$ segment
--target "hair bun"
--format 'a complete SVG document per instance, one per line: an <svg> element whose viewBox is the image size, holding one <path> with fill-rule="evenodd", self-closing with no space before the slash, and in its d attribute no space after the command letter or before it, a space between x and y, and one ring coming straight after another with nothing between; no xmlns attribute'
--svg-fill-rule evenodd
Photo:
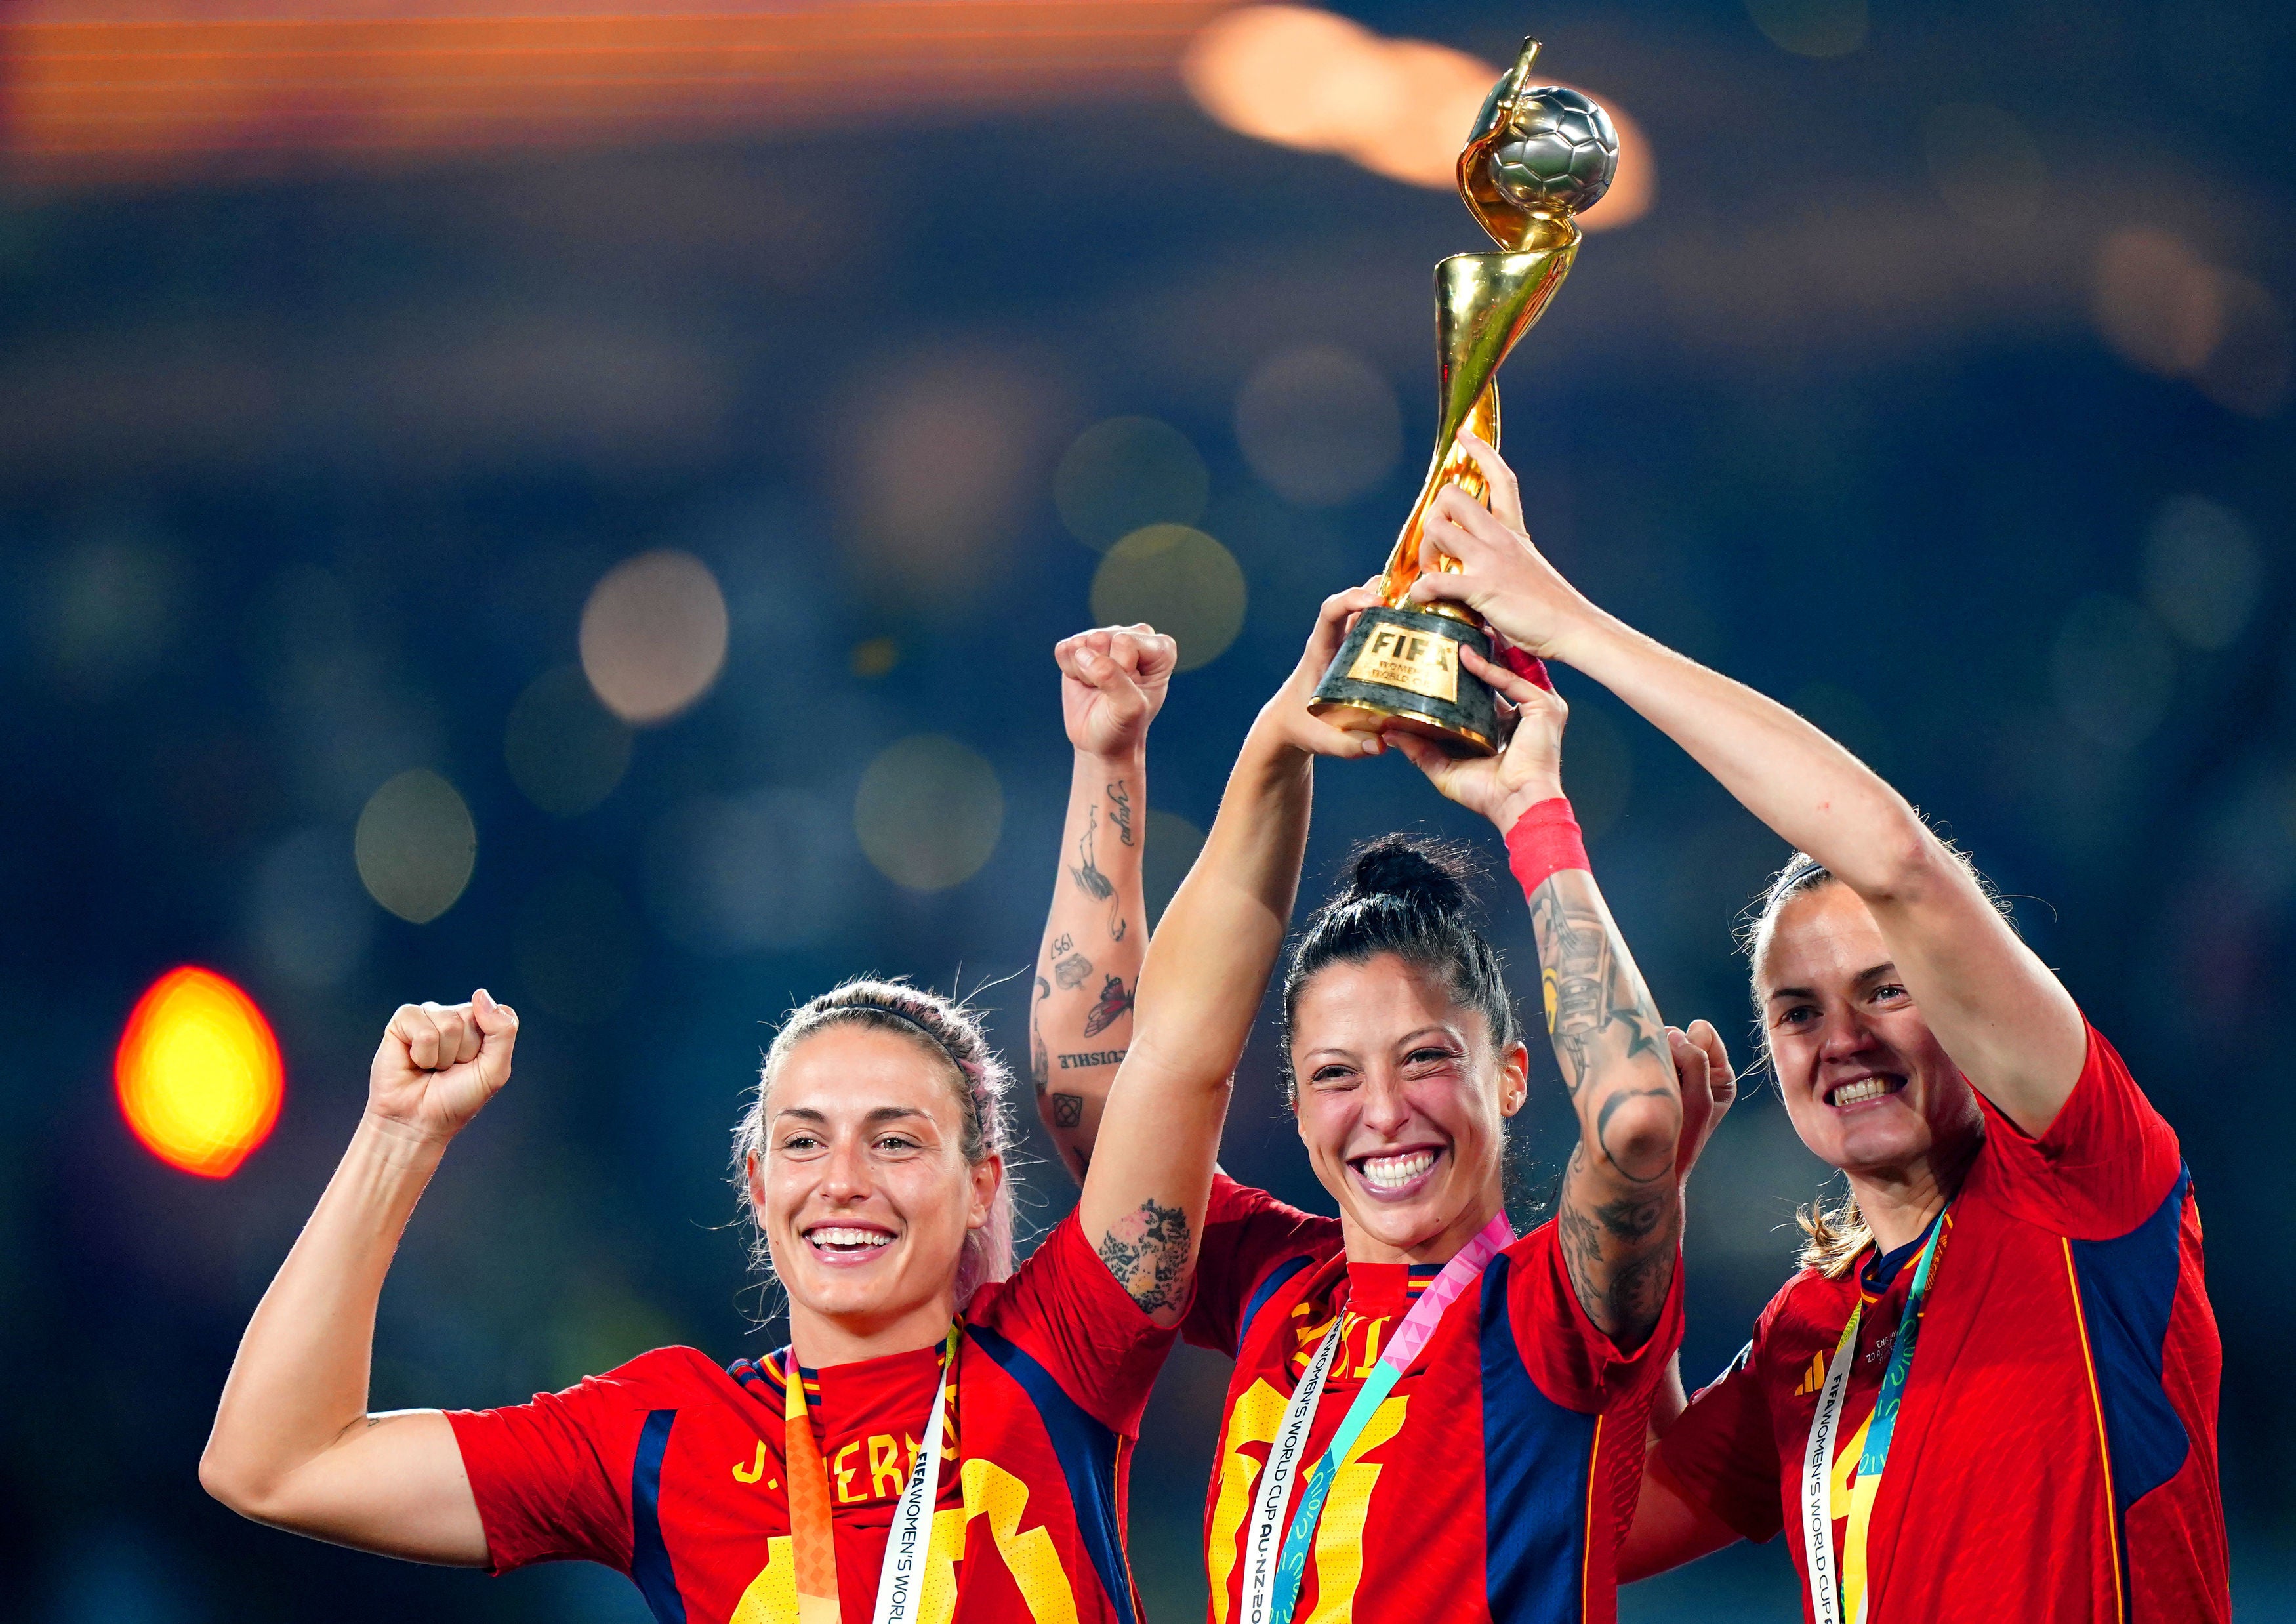
<svg viewBox="0 0 2296 1624"><path fill-rule="evenodd" d="M1391 833L1358 847L1351 858L1349 899L1390 896L1440 915L1458 915L1468 911L1472 897L1468 884L1475 865L1460 849L1444 842Z"/></svg>

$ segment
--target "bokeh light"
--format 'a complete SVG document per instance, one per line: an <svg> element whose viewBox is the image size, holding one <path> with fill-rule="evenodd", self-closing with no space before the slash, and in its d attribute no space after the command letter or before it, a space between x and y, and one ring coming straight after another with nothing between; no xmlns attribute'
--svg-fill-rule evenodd
<svg viewBox="0 0 2296 1624"><path fill-rule="evenodd" d="M1150 923L1159 920L1201 852L1207 832L1177 814L1152 808L1147 814L1143 838L1142 875Z"/></svg>
<svg viewBox="0 0 2296 1624"><path fill-rule="evenodd" d="M1458 154L1502 69L1463 52L1428 41L1383 38L1358 24L1321 8L1292 4L1241 6L1213 20L1193 39L1181 67L1187 90L1210 117L1236 132L1278 145L1341 154L1372 171L1413 185L1449 191L1456 185ZM1647 211L1655 190L1654 168L1643 132L1610 96L1595 94L1611 116L1620 142L1618 171L1609 193L1579 217L1588 231L1627 224Z"/></svg>
<svg viewBox="0 0 2296 1624"><path fill-rule="evenodd" d="M2153 227L2132 226L2115 232L2100 246L2096 267L2093 312L2104 338L2124 358L2143 370L2170 376L2192 374L2207 361L2223 331L2222 295L2216 273L2187 242Z"/></svg>
<svg viewBox="0 0 2296 1624"><path fill-rule="evenodd" d="M2167 715L2175 668L2174 652L2156 619L2142 606L2113 595L2092 593L2075 603L2062 622L2053 647L2050 668L2053 686L2061 709L2078 732L2095 742L2117 750L2129 750L2151 734Z"/></svg>
<svg viewBox="0 0 2296 1624"><path fill-rule="evenodd" d="M413 769L394 776L374 792L361 812L355 833L354 853L360 879L374 899L391 913L413 923L425 923L445 913L462 894L474 868L476 828L463 798L445 778L427 769Z"/></svg>
<svg viewBox="0 0 2296 1624"><path fill-rule="evenodd" d="M271 1133L284 1098L281 1053L267 1021L253 1000L232 981L210 971L186 965L161 976L140 998L128 1017L115 1057L115 1085L121 1114L136 1138L162 1162L201 1177L227 1178Z"/></svg>
<svg viewBox="0 0 2296 1624"><path fill-rule="evenodd" d="M2047 169L2037 142L2015 118L1997 107L1956 103L1935 109L1924 121L1923 134L1924 158L1932 182L1946 204L1960 217L1987 229L2008 231L2030 225L2040 210L2047 183Z"/></svg>
<svg viewBox="0 0 2296 1624"><path fill-rule="evenodd" d="M849 472L839 481L850 569L866 592L907 609L943 613L982 591L1002 551L1023 528L1027 503L1041 490L1047 433L1062 391L1020 356L975 344L858 366L857 386L840 414L846 430L823 454Z"/></svg>
<svg viewBox="0 0 2296 1624"><path fill-rule="evenodd" d="M2098 250L2092 308L2099 330L2112 347L2136 367L2161 375L2189 378L2204 394L2229 410L2260 418L2276 410L2287 396L2296 359L2289 316L2273 294L2254 279L2212 266L2190 242L2151 227L2127 227L2110 235Z"/></svg>
<svg viewBox="0 0 2296 1624"><path fill-rule="evenodd" d="M595 585L581 616L579 643L582 668L600 700L620 719L637 726L663 722L691 706L714 684L723 666L728 640L728 616L719 586L707 565L689 554L666 549L644 554L618 564Z"/></svg>
<svg viewBox="0 0 2296 1624"><path fill-rule="evenodd" d="M1746 0L1748 14L1761 32L1784 49L1800 55L1822 59L1854 53L1865 41L1869 29L1867 0Z"/></svg>
<svg viewBox="0 0 2296 1624"><path fill-rule="evenodd" d="M534 680L513 704L504 725L504 759L512 779L529 800L544 811L563 817L577 816L602 803L619 782L630 761L633 735L627 725L603 707L579 667L567 666L546 671Z"/></svg>
<svg viewBox="0 0 2296 1624"><path fill-rule="evenodd" d="M1248 594L1242 569L1227 548L1205 533L1181 525L1152 525L1128 536L1109 552L1095 572L1089 598L1094 619L1100 625L1126 625L1143 621L1174 637L1177 644L1177 669L1186 672L1209 663L1227 649L1244 624Z"/></svg>
<svg viewBox="0 0 2296 1624"><path fill-rule="evenodd" d="M2161 508L2149 529L2145 541L2144 578L2146 604L2175 635L2195 648L2214 651L2230 646L2247 626L2255 609L2263 578L2263 558L2249 526L2237 513L2202 496L2188 495L2172 498Z"/></svg>
<svg viewBox="0 0 2296 1624"><path fill-rule="evenodd" d="M886 877L908 889L931 892L955 887L979 871L995 849L1002 830L1004 795L989 762L963 743L941 734L919 734L900 740L882 752L864 772L855 802L854 828L866 857Z"/></svg>
<svg viewBox="0 0 2296 1624"><path fill-rule="evenodd" d="M1133 530L1157 522L1194 523L1202 516L1210 489L1209 473L1198 450L1182 432L1160 420L1144 416L1123 416L1099 422L1080 434L1062 458L1053 482L1055 505L1068 529L1079 540L1103 552Z"/></svg>
<svg viewBox="0 0 2296 1624"><path fill-rule="evenodd" d="M1368 363L1347 351L1320 344L1280 352L1256 367L1240 391L1234 414L1237 442L1256 475L1276 494L1300 506L1320 507L1346 503L1378 487L1394 470L1403 449L1401 414L1391 384Z"/></svg>

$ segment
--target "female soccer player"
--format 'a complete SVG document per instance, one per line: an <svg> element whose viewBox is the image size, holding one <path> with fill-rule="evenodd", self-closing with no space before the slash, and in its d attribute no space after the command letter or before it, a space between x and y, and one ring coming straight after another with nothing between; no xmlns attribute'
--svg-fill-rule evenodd
<svg viewBox="0 0 2296 1624"><path fill-rule="evenodd" d="M1228 1089L1226 1070L1199 1063L1185 1033L1167 1042L1170 1065L1139 1069L1108 1094L1103 1148L1077 1208L1014 1273L1011 1266L1003 1069L969 1011L906 985L857 980L800 1006L777 1033L734 1142L738 1184L790 1306L791 1349L724 1369L692 1349L660 1349L561 1393L496 1411L366 1413L375 1301L406 1221L450 1140L508 1080L517 1017L480 990L466 1005L402 1006L373 1062L368 1107L346 1157L248 1328L201 1470L209 1489L248 1516L382 1554L502 1570L556 1557L589 1557L629 1573L661 1620L1133 1622L1137 1605L1121 1542L1128 1452L1148 1390L1185 1305ZM1245 775L1233 790L1216 837L1235 872L1296 868L1283 775ZM1190 882L1170 906L1175 929L1218 938L1259 901L1234 890Z"/></svg>
<svg viewBox="0 0 2296 1624"><path fill-rule="evenodd" d="M1791 711L1659 645L1587 603L1529 545L1512 475L1490 447L1462 437L1492 481L1493 512L1451 494L1439 498L1425 551L1416 599L1468 603L1513 643L1598 680L1682 745L1797 853L1769 888L1751 941L1753 988L1777 1085L1803 1144L1848 1177L1849 1201L1805 1214L1804 1266L1765 1308L1747 1350L1672 1423L1653 1453L1621 1571L1629 1579L1677 1564L1742 1537L1764 1541L1785 1528L1816 1624L1953 1620L2224 1620L2230 1611L2214 1437L2220 1347L2203 1286L2200 1222L2176 1136L2062 985L2012 930L1969 866L1879 777Z"/></svg>
<svg viewBox="0 0 2296 1624"><path fill-rule="evenodd" d="M1679 1180L1731 1086L1710 1027L1689 1042L1663 1028L1589 872L1558 775L1563 707L1549 692L1501 670L1492 677L1521 717L1500 759L1459 765L1415 740L1394 740L1447 793L1498 824L1532 906L1556 1048L1580 1123L1555 1220L1517 1240L1502 1207L1505 1122L1523 1103L1529 1061L1494 950L1466 921L1466 888L1439 854L1393 836L1358 855L1349 890L1317 914L1294 954L1283 989L1287 1088L1310 1160L1341 1217L1317 1218L1224 1177L1216 1180L1187 1335L1236 1357L1206 1522L1215 1624L1353 1618L1472 1620L1614 1617L1613 1554L1639 1479L1646 1412L1679 1335ZM1167 916L1151 943L1119 1091L1185 1040L1210 1076L1234 1066L1282 943L1307 829L1308 751L1349 752L1305 708L1355 611L1377 600L1361 588L1332 599L1293 678L1260 714L1236 768L1238 783L1268 773L1295 780L1284 865L1243 871L1217 824L1188 884L1250 889L1265 901L1244 930L1209 932L1210 915ZM1070 675L1107 677L1097 651L1081 651Z"/></svg>

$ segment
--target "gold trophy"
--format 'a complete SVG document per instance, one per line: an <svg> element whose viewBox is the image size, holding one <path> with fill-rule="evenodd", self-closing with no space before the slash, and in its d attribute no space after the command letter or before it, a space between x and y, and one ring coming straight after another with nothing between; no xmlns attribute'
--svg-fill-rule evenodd
<svg viewBox="0 0 2296 1624"><path fill-rule="evenodd" d="M1436 316L1440 411L1431 465L1389 559L1380 588L1382 603L1361 615L1316 692L1311 709L1335 726L1361 730L1406 728L1460 754L1489 754L1497 744L1496 704L1488 685L1460 666L1456 650L1464 643L1488 660L1494 648L1488 628L1469 610L1455 604L1409 605L1406 595L1420 573L1423 526L1429 505L1445 487L1456 485L1477 501L1488 501L1488 480L1456 441L1462 427L1496 447L1500 428L1495 375L1509 352L1541 316L1572 266L1580 235L1572 215L1602 197L1616 171L1617 137L1611 119L1598 104L1569 87L1531 86L1529 76L1540 43L1527 38L1516 63L1495 86L1457 161L1457 185L1466 206L1503 251L1455 255L1436 267Z"/></svg>

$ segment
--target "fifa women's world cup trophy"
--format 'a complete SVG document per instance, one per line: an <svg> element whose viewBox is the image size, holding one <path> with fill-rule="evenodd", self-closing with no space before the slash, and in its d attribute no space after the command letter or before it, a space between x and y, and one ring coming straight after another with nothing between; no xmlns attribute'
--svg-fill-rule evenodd
<svg viewBox="0 0 2296 1624"><path fill-rule="evenodd" d="M1316 692L1313 709L1329 723L1365 731L1399 727L1428 737L1459 754L1488 754L1496 745L1496 708L1488 685L1460 667L1456 649L1463 642L1488 659L1493 652L1489 632L1468 609L1447 603L1421 608L1404 602L1421 569L1422 528L1430 503L1448 484L1486 502L1488 483L1456 442L1463 427L1496 447L1500 427L1495 374L1513 346L1539 318L1573 263L1580 234L1572 216L1602 197L1615 173L1618 146L1614 126L1602 107L1571 88L1529 83L1539 42L1527 39L1516 64L1496 85L1457 162L1458 186L1468 208L1503 251L1453 255L1435 268L1440 412L1432 462L1379 584L1383 605L1363 613Z"/></svg>

